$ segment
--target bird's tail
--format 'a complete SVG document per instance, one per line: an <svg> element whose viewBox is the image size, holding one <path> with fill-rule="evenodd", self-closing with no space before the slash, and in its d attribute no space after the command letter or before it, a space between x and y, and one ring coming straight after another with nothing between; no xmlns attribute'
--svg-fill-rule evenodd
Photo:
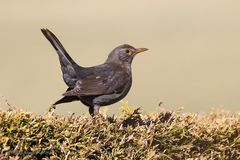
<svg viewBox="0 0 240 160"><path fill-rule="evenodd" d="M76 64L73 60L69 55L61 43L58 39L50 30L46 29L41 29L41 30L44 35L49 41L55 49L57 52L59 56L60 62L62 67L70 65L76 65Z"/></svg>
<svg viewBox="0 0 240 160"><path fill-rule="evenodd" d="M55 49L57 51L59 58L61 66L61 69L63 74L63 78L66 84L70 87L74 87L77 80L77 72L83 69L84 68L75 63L64 48L63 46L57 38L52 32L47 29L41 29L41 30L44 35L49 41Z"/></svg>

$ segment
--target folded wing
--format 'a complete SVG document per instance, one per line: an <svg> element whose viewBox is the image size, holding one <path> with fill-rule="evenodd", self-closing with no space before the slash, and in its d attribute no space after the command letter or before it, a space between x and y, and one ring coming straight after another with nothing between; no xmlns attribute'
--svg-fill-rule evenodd
<svg viewBox="0 0 240 160"><path fill-rule="evenodd" d="M68 91L63 94L65 96L90 96L108 94L115 93L119 93L123 90L125 86L130 80L130 79L127 73L123 71L119 70L118 71L114 70L116 71L104 71L86 76L85 78L78 81L77 82L76 86L72 90Z"/></svg>

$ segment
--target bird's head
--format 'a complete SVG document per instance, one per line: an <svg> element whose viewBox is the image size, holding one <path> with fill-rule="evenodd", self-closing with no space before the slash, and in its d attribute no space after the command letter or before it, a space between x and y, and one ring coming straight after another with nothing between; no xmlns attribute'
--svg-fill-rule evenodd
<svg viewBox="0 0 240 160"><path fill-rule="evenodd" d="M135 56L136 55L143 52L149 50L146 48L135 48L127 44L122 44L124 45L121 45L112 50L112 51L109 55L106 61L106 63L111 63L123 65L131 65L132 61Z"/></svg>

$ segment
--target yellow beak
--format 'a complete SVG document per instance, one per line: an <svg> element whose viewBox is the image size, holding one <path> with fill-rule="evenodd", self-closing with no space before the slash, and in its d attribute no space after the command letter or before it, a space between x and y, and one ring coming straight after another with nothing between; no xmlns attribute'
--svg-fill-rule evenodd
<svg viewBox="0 0 240 160"><path fill-rule="evenodd" d="M136 54L149 50L147 48L137 48L134 53Z"/></svg>

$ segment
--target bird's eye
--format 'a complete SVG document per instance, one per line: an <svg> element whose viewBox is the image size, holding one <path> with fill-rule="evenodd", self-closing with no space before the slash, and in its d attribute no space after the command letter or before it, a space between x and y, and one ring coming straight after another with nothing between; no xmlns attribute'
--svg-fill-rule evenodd
<svg viewBox="0 0 240 160"><path fill-rule="evenodd" d="M128 53L128 54L132 52L130 51L132 50L126 49L126 53Z"/></svg>

